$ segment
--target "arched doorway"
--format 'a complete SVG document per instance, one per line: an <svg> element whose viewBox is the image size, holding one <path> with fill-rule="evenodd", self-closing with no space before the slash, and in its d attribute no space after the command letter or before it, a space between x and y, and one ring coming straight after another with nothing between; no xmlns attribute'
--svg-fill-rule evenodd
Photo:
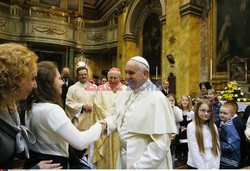
<svg viewBox="0 0 250 171"><path fill-rule="evenodd" d="M143 27L143 57L146 58L149 63L150 67L150 72L152 76L156 76L156 78L158 74L161 73L161 38L162 40L161 31L161 24L159 18L159 17L156 13L152 13L147 18Z"/></svg>

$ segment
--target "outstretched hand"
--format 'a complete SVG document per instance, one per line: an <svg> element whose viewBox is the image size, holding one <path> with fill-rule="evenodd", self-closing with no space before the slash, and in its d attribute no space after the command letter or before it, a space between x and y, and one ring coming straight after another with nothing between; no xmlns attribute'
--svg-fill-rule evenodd
<svg viewBox="0 0 250 171"><path fill-rule="evenodd" d="M38 165L40 169L61 169L64 167L60 166L60 163L53 163L52 165L52 160L45 160L40 162L36 165Z"/></svg>
<svg viewBox="0 0 250 171"><path fill-rule="evenodd" d="M104 120L100 120L99 122L102 126L102 134L106 135L107 133L107 122Z"/></svg>

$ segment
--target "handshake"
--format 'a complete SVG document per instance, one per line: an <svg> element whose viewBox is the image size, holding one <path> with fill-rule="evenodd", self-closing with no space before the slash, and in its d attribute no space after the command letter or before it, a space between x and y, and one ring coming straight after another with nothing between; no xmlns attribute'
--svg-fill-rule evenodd
<svg viewBox="0 0 250 171"><path fill-rule="evenodd" d="M101 121L97 121L102 125L102 134L105 135L107 134L107 122L104 120L99 120Z"/></svg>

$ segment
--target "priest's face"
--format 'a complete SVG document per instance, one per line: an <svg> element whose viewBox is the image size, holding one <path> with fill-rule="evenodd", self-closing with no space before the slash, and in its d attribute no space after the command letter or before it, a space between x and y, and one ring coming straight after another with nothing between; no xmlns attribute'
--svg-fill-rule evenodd
<svg viewBox="0 0 250 171"><path fill-rule="evenodd" d="M78 76L78 80L82 83L86 83L86 82L88 79L88 71L85 69L81 70L79 70L78 73L77 78Z"/></svg>
<svg viewBox="0 0 250 171"><path fill-rule="evenodd" d="M120 72L116 71L110 71L108 74L108 79L109 85L113 87L117 86L120 81Z"/></svg>
<svg viewBox="0 0 250 171"><path fill-rule="evenodd" d="M139 67L138 62L137 62L133 60L129 60L126 65L125 69L128 85L132 90L134 90L138 88L146 81L147 81L148 77L148 72Z"/></svg>

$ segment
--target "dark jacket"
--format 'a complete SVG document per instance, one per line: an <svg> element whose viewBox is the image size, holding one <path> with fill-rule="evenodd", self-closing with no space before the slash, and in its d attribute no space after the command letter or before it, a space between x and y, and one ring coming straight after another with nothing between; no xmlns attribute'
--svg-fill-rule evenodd
<svg viewBox="0 0 250 171"><path fill-rule="evenodd" d="M64 83L62 87L62 95L61 93L62 100L63 108L65 108L65 103L66 97L68 90L69 87L74 84L74 81L72 79L68 79L68 85L67 85Z"/></svg>
<svg viewBox="0 0 250 171"><path fill-rule="evenodd" d="M243 124L242 119L238 116L237 116L232 119L234 120L232 120L236 130L240 138L241 144L240 142L241 150L241 163L239 164L241 164L240 168L241 167L247 155L246 146L246 138L244 133L245 127Z"/></svg>
<svg viewBox="0 0 250 171"><path fill-rule="evenodd" d="M228 121L220 124L220 129L221 127L220 134L220 142L222 154L221 157L220 165L222 166L234 168L237 168L240 161L241 154L240 149L240 138L231 120Z"/></svg>
<svg viewBox="0 0 250 171"><path fill-rule="evenodd" d="M218 128L220 124L220 122L219 114L220 108L222 104L221 102L213 100L215 101L212 102L214 113L214 122Z"/></svg>
<svg viewBox="0 0 250 171"><path fill-rule="evenodd" d="M167 93L166 90L162 88L161 92L166 96L170 93L172 93L169 88Z"/></svg>
<svg viewBox="0 0 250 171"><path fill-rule="evenodd" d="M28 140L31 144L35 142L35 138L33 134L25 127L20 125L20 120L19 116L17 112L10 114L2 109L0 107L0 168L3 169L12 169L13 165L14 157L16 157L17 153L20 154L25 151L26 158L27 157L29 157L28 149L26 141L27 142Z"/></svg>

